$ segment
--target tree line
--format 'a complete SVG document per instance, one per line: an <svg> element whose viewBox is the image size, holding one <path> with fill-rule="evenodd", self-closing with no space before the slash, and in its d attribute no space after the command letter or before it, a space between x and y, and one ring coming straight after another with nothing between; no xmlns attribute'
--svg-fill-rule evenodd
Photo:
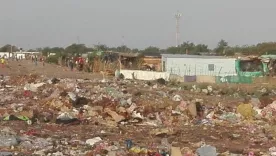
<svg viewBox="0 0 276 156"><path fill-rule="evenodd" d="M55 53L59 55L68 55L66 54L74 55L81 54L89 52L98 51L106 51L123 52L130 53L153 54L159 54L163 53L174 54L180 54L203 55L207 54L220 55L224 55L231 56L238 53L245 55L253 55L272 54L276 54L276 42L268 42L260 43L255 45L233 46L229 46L228 42L222 39L218 43L214 49L210 49L207 44L197 44L188 41L183 43L177 47L174 46L163 49L154 46L150 46L144 49L132 49L124 45L116 47L109 47L103 44L96 45L93 47L88 47L84 44L78 44L74 43L65 48L61 47L47 47L34 49L24 50L25 51L33 52L36 51L42 52L46 57L50 53ZM19 51L18 47L7 44L0 48L0 52L4 52Z"/></svg>

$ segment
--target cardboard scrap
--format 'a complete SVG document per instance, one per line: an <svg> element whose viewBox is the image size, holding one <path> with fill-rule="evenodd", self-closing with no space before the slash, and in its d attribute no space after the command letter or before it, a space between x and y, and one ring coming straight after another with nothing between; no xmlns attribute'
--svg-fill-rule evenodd
<svg viewBox="0 0 276 156"><path fill-rule="evenodd" d="M171 156L182 156L180 147L171 147Z"/></svg>
<svg viewBox="0 0 276 156"><path fill-rule="evenodd" d="M111 116L116 122L119 122L125 119L126 118L118 114L114 111L113 111L108 108L107 109L106 107L105 112Z"/></svg>

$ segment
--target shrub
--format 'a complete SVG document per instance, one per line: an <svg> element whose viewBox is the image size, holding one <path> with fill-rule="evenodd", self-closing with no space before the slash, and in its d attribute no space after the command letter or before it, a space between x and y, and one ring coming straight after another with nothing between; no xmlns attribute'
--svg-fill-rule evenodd
<svg viewBox="0 0 276 156"><path fill-rule="evenodd" d="M46 59L47 63L51 63L58 64L58 56L52 55L54 56L50 56Z"/></svg>

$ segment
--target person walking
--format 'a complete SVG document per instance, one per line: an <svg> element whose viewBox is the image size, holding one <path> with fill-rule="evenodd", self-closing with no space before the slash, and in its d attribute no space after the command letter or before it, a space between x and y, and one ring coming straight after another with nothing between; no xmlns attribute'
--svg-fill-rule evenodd
<svg viewBox="0 0 276 156"><path fill-rule="evenodd" d="M42 63L44 67L45 65L45 59L46 58L42 57Z"/></svg>

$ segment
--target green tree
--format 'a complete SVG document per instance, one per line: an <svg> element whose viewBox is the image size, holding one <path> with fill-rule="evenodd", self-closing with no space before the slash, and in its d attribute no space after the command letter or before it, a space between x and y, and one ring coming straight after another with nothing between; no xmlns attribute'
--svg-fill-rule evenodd
<svg viewBox="0 0 276 156"><path fill-rule="evenodd" d="M173 46L172 47L168 47L166 50L166 53L174 54L178 54L185 53L183 52L181 47L177 47Z"/></svg>
<svg viewBox="0 0 276 156"><path fill-rule="evenodd" d="M140 50L136 48L131 50L131 51L135 53L141 52L140 51Z"/></svg>
<svg viewBox="0 0 276 156"><path fill-rule="evenodd" d="M146 48L141 52L144 53L159 53L159 50L161 50L157 47L151 46Z"/></svg>
<svg viewBox="0 0 276 156"><path fill-rule="evenodd" d="M117 48L115 47L110 47L112 48L108 48L108 51L117 52Z"/></svg>
<svg viewBox="0 0 276 156"><path fill-rule="evenodd" d="M119 52L130 52L131 50L131 49L124 45L122 46L120 46L116 48L116 51Z"/></svg>
<svg viewBox="0 0 276 156"><path fill-rule="evenodd" d="M208 45L202 44L197 44L194 48L194 52L200 52L198 53L203 52L207 52L211 51L208 49Z"/></svg>
<svg viewBox="0 0 276 156"><path fill-rule="evenodd" d="M87 52L88 51L86 46L83 44L73 44L65 48L65 52L73 55L82 54Z"/></svg>
<svg viewBox="0 0 276 156"><path fill-rule="evenodd" d="M274 52L276 49L276 42L264 42L266 43L261 43L257 44L256 48L258 52L259 55L274 53Z"/></svg>
<svg viewBox="0 0 276 156"><path fill-rule="evenodd" d="M96 45L95 48L97 51L106 51L110 49L105 45L103 44L98 44L100 45Z"/></svg>
<svg viewBox="0 0 276 156"><path fill-rule="evenodd" d="M166 49L160 49L159 51L161 54L166 53Z"/></svg>
<svg viewBox="0 0 276 156"><path fill-rule="evenodd" d="M190 53L195 53L195 44L192 42L186 41L188 42L183 42L180 46L180 47L182 50L181 49L182 53L184 50L184 52L188 51L190 55Z"/></svg>
<svg viewBox="0 0 276 156"><path fill-rule="evenodd" d="M216 53L221 55L225 53L226 48L228 47L228 43L224 40L223 39L219 41L217 47L216 46L215 51Z"/></svg>
<svg viewBox="0 0 276 156"><path fill-rule="evenodd" d="M41 53L45 56L48 56L49 53L54 53L58 56L61 56L62 53L64 53L64 48L60 47L52 47L54 48L48 47L43 47L45 48L37 49L37 50L41 52L43 52Z"/></svg>
<svg viewBox="0 0 276 156"><path fill-rule="evenodd" d="M6 45L0 48L0 52L15 52L20 50L15 46L11 46L10 44L6 44Z"/></svg>
<svg viewBox="0 0 276 156"><path fill-rule="evenodd" d="M91 47L87 47L87 52L91 52L95 51L95 49Z"/></svg>
<svg viewBox="0 0 276 156"><path fill-rule="evenodd" d="M43 56L48 56L49 53L51 53L51 48L49 47L44 47L41 51Z"/></svg>

